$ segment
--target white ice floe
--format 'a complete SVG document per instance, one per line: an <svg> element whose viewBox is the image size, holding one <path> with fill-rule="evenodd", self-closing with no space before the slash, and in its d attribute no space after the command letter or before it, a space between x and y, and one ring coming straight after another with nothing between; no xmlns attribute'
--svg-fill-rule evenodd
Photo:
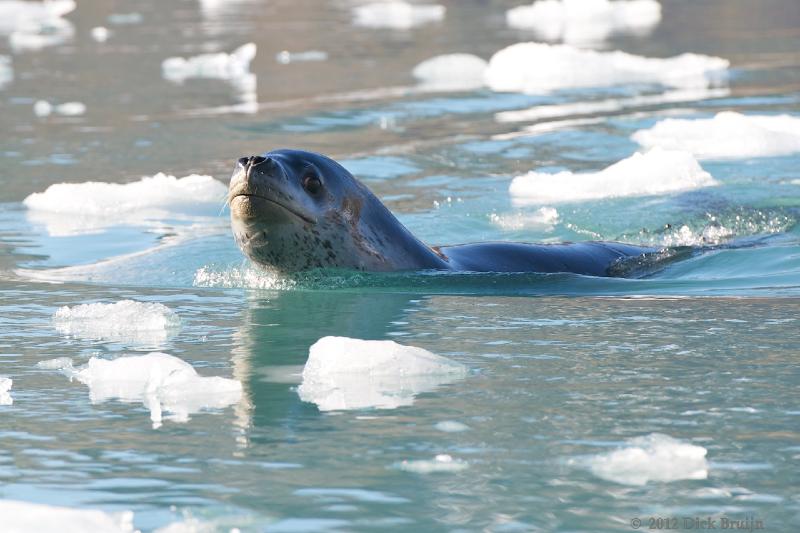
<svg viewBox="0 0 800 533"><path fill-rule="evenodd" d="M456 53L436 56L422 62L413 69L412 74L418 81L422 89L434 91L448 91L473 90L484 86L484 76L488 63L483 59L472 54Z"/></svg>
<svg viewBox="0 0 800 533"><path fill-rule="evenodd" d="M401 345L392 341L361 340L343 337L324 337L311 346L308 359L302 374L303 381L297 391L303 401L315 403L321 411L373 408L389 409L412 404L417 394L433 390L440 385L458 380L466 376L467 370L465 366L420 348Z"/></svg>
<svg viewBox="0 0 800 533"><path fill-rule="evenodd" d="M283 64L287 64L299 62L307 62L326 61L328 58L328 52L316 50L311 50L300 52L291 52L287 50L284 50L276 54L276 62Z"/></svg>
<svg viewBox="0 0 800 533"><path fill-rule="evenodd" d="M661 5L655 0L538 0L529 5L516 7L506 12L506 20L508 25L513 28L533 31L539 37L550 41L560 40L568 44L585 45L601 42L616 33L627 33L644 36L657 26L661 19Z"/></svg>
<svg viewBox="0 0 800 533"><path fill-rule="evenodd" d="M208 175L192 175L181 178L159 173L151 177L146 176L135 182L124 184L101 182L63 183L50 185L43 193L34 193L25 198L23 202L28 209L78 215L110 215L117 216L125 212L151 208L161 208L178 211L191 210L199 206L211 204L219 206L227 193L227 186Z"/></svg>
<svg viewBox="0 0 800 533"><path fill-rule="evenodd" d="M41 2L32 2L16 0L0 0L0 34L8 35L11 48L16 52L27 50L34 50L63 43L74 35L74 26L68 21L62 17L75 9L76 5L73 0L52 0Z"/></svg>
<svg viewBox="0 0 800 533"><path fill-rule="evenodd" d="M149 410L154 429L160 427L164 418L177 422L186 422L192 414L208 409L219 409L227 407L239 401L242 394L242 386L239 381L220 377L201 377L189 363L165 353L153 352L145 355L121 357L113 360L105 360L92 357L84 367L76 369L68 358L62 358L56 361L46 361L39 363L39 367L60 370L68 377L87 385L90 390L90 399L93 404L117 398L124 402L141 402Z"/></svg>
<svg viewBox="0 0 800 533"><path fill-rule="evenodd" d="M249 69L251 61L255 57L257 48L255 43L248 43L239 47L229 54L224 52L203 54L186 58L180 57L172 57L165 59L162 63L162 74L165 79L177 83L181 83L190 78L207 78L227 80L241 80L250 78L252 75Z"/></svg>
<svg viewBox="0 0 800 533"><path fill-rule="evenodd" d="M496 213L490 214L490 220L496 225L505 230L518 230L527 229L543 231L552 231L559 218L558 211L554 208L545 206L538 209L532 213L521 213L500 215Z"/></svg>
<svg viewBox="0 0 800 533"><path fill-rule="evenodd" d="M634 438L627 441L624 447L611 452L593 456L587 459L586 464L595 475L606 480L628 485L643 485L649 482L668 482L680 480L699 480L706 479L708 475L707 451L704 447L685 443L663 434L654 433L649 435Z"/></svg>
<svg viewBox="0 0 800 533"><path fill-rule="evenodd" d="M0 405L13 405L13 399L10 393L13 384L13 380L9 378L4 377L0 377Z"/></svg>
<svg viewBox="0 0 800 533"><path fill-rule="evenodd" d="M90 34L93 39L97 42L106 42L110 35L110 31L105 27L101 26L96 27L92 28Z"/></svg>
<svg viewBox="0 0 800 533"><path fill-rule="evenodd" d="M34 114L39 117L45 117L54 113L65 116L76 116L83 115L86 110L85 104L78 102L67 102L55 105L45 100L40 100L34 103Z"/></svg>
<svg viewBox="0 0 800 533"><path fill-rule="evenodd" d="M411 4L407 2L398 0L371 3L353 8L354 24L361 26L377 28L408 29L429 23L440 21L444 18L446 10L444 6L436 4Z"/></svg>
<svg viewBox="0 0 800 533"><path fill-rule="evenodd" d="M688 53L669 58L651 58L629 54L621 51L603 52L581 49L568 45L555 45L529 42L512 45L495 53L490 60L485 76L485 81L490 88L497 91L537 94L563 89L608 86L630 83L649 83L682 88L701 88L710 86L721 79L729 66L729 61L721 58Z"/></svg>
<svg viewBox="0 0 800 533"><path fill-rule="evenodd" d="M88 533L92 532L115 533L131 533L135 531L133 524L133 512L129 511L114 513L107 513L99 510L83 509L78 509L12 500L0 500L0 517L2 517L2 533L56 532L61 533Z"/></svg>
<svg viewBox="0 0 800 533"><path fill-rule="evenodd" d="M764 116L760 115L745 115L735 112L726 111L718 113L712 118L704 119L666 119L658 122L653 127L635 132L631 138L643 146L648 147L659 146L664 148L691 151L698 159L722 159L779 156L800 152L800 117L785 115Z"/></svg>
<svg viewBox="0 0 800 533"><path fill-rule="evenodd" d="M13 81L14 77L14 73L10 58L6 56L0 55L0 90L6 85Z"/></svg>
<svg viewBox="0 0 800 533"><path fill-rule="evenodd" d="M447 454L440 454L431 460L406 460L395 464L396 469L419 474L442 473L449 473L458 472L467 469L469 465L466 461L455 459L451 456Z"/></svg>
<svg viewBox="0 0 800 533"><path fill-rule="evenodd" d="M178 178L160 173L150 177L144 177L138 181L124 184L101 182L65 183L51 185L43 193L34 193L25 198L23 202L28 209L27 215L31 222L44 225L51 236L64 236L95 232L111 226L122 224L137 224L162 220L167 217L207 215L212 216L217 215L227 193L227 186L209 176L194 175Z"/></svg>
<svg viewBox="0 0 800 533"><path fill-rule="evenodd" d="M129 300L123 300L112 304L100 303L84 304L71 307L65 306L58 309L53 316L53 322L57 331L66 336L94 340L107 340L136 345L160 346L180 328L180 319L176 313L162 304L141 302Z"/></svg>
<svg viewBox="0 0 800 533"><path fill-rule="evenodd" d="M250 63L256 54L257 48L255 43L248 43L239 47L229 54L224 52L203 54L187 58L179 57L170 57L162 62L162 77L174 83L181 84L191 78L203 78L224 80L230 83L238 93L238 98L241 103L230 108L232 112L256 113L258 109L257 96L257 80L256 75L250 72Z"/></svg>
<svg viewBox="0 0 800 533"><path fill-rule="evenodd" d="M691 153L656 148L645 153L637 153L598 172L576 173L569 171L550 173L533 171L513 179L509 191L515 204L530 204L568 202L618 197L655 195L671 193L716 185L717 183L708 172L704 171Z"/></svg>

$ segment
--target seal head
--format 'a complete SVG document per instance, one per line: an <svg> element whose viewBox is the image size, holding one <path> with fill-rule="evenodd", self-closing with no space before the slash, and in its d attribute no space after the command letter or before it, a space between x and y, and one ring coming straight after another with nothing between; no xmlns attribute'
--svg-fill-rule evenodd
<svg viewBox="0 0 800 533"><path fill-rule="evenodd" d="M244 253L256 263L283 272L293 272L318 268L341 268L372 271L435 269L448 268L442 259L409 232L369 190L334 160L319 154L296 150L277 150L257 156L243 157L238 160L230 182L228 200L231 210L232 228L235 240Z"/></svg>

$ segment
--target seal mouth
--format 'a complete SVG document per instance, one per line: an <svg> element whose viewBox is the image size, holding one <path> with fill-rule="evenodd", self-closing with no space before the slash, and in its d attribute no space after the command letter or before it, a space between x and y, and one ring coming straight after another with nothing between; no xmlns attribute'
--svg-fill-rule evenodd
<svg viewBox="0 0 800 533"><path fill-rule="evenodd" d="M316 221L310 217L275 200L261 195L249 193L239 193L230 197L229 203L231 203L237 198L255 198L277 206L307 223L315 225Z"/></svg>

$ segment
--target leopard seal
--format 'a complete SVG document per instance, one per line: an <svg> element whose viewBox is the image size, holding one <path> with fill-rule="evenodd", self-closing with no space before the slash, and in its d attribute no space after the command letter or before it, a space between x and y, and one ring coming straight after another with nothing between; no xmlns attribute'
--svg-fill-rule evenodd
<svg viewBox="0 0 800 533"><path fill-rule="evenodd" d="M380 272L420 270L438 270L462 272L512 272L571 273L594 276L612 276L619 261L658 252L654 248L611 242L588 242L544 244L493 242L430 247L415 237L370 190L333 159L320 154L299 150L282 149L238 159L230 181L228 197L234 238L243 253L257 264L284 273L330 268Z"/></svg>

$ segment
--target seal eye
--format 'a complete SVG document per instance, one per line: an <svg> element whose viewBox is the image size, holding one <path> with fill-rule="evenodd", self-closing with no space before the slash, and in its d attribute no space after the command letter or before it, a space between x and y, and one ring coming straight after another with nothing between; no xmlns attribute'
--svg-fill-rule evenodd
<svg viewBox="0 0 800 533"><path fill-rule="evenodd" d="M311 195L317 195L322 189L322 185L321 181L316 175L311 174L304 177L302 183L303 188Z"/></svg>

